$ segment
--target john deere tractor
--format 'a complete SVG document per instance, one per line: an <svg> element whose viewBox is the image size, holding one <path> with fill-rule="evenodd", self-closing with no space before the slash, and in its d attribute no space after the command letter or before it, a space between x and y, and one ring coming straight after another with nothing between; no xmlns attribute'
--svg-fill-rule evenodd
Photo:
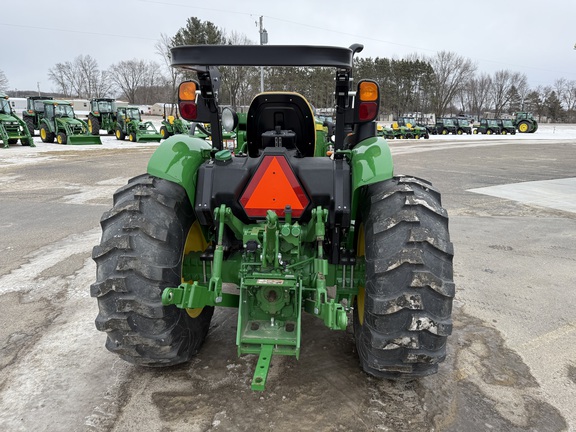
<svg viewBox="0 0 576 432"><path fill-rule="evenodd" d="M175 134L190 134L190 122L180 118L177 108L173 115L167 112L165 103L163 106L163 118L162 125L160 129L160 134L163 140Z"/></svg>
<svg viewBox="0 0 576 432"><path fill-rule="evenodd" d="M349 47L247 45L179 46L171 50L172 66L197 72L197 80L183 82L179 88L179 110L185 120L211 123L211 142L189 135L175 135L162 142L149 161L146 173L134 178L116 192L112 209L101 216L102 242L92 250L97 269L90 295L97 298L99 309L95 327L107 334L106 348L132 363L145 366L169 366L187 362L198 352L208 333L215 307L238 308L237 340L238 354L258 356L251 389L262 390L276 355L300 357L304 312L312 315L331 330L343 331L352 323L360 365L366 373L382 378L400 379L420 377L435 373L446 355L446 341L452 330L451 310L455 290L447 211L441 206L441 195L428 180L394 173L391 152L384 138L377 136L375 120L379 112L380 91L377 82L365 79L352 86L353 54L362 51L361 44ZM249 106L246 123L246 153L234 153L224 148L221 129L232 130L237 117L231 109L220 109L213 76L218 65L334 67L335 71L335 122L334 153L326 152L326 140L317 141L312 107L301 94L290 92L268 92L257 95Z"/></svg>
<svg viewBox="0 0 576 432"><path fill-rule="evenodd" d="M90 112L87 121L89 131L93 135L100 135L100 129L103 129L107 131L108 135L114 134L116 129L116 104L115 99L99 98L91 99L90 106Z"/></svg>
<svg viewBox="0 0 576 432"><path fill-rule="evenodd" d="M44 110L40 118L39 128L42 141L46 143L52 143L56 138L56 142L60 144L102 144L99 136L95 137L91 135L85 122L76 117L72 106L70 102L57 100L43 100Z"/></svg>
<svg viewBox="0 0 576 432"><path fill-rule="evenodd" d="M19 139L23 146L28 146L35 147L32 137L25 122L18 117L13 111L6 94L0 92L0 142L2 142L4 148L8 148L12 144L16 144Z"/></svg>
<svg viewBox="0 0 576 432"><path fill-rule="evenodd" d="M35 136L35 130L40 130L40 121L43 116L44 112L44 100L53 100L53 97L43 96L28 96L27 99L27 106L26 110L22 114L23 120L26 124L31 135L31 136Z"/></svg>
<svg viewBox="0 0 576 432"><path fill-rule="evenodd" d="M142 121L140 112L138 107L124 106L126 107L118 107L116 114L116 126L115 135L118 140L124 140L128 136L130 142L160 142L162 137L158 132L155 127L150 121L144 122Z"/></svg>
<svg viewBox="0 0 576 432"><path fill-rule="evenodd" d="M514 124L520 133L533 133L537 131L538 127L538 123L534 118L532 113L524 112L517 112L514 120Z"/></svg>

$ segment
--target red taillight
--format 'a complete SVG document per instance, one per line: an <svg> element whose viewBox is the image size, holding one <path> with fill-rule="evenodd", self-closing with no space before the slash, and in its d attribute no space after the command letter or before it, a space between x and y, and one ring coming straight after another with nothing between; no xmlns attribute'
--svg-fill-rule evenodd
<svg viewBox="0 0 576 432"><path fill-rule="evenodd" d="M358 116L360 121L372 121L376 116L378 112L378 107L377 103L373 102L362 102L359 107L358 112Z"/></svg>
<svg viewBox="0 0 576 432"><path fill-rule="evenodd" d="M195 102L187 101L180 101L179 104L179 110L182 118L186 120L192 120L190 121L196 120L197 116L197 106Z"/></svg>
<svg viewBox="0 0 576 432"><path fill-rule="evenodd" d="M279 217L285 217L285 207L290 204L292 211L292 216L297 218L301 216L307 206L309 201L302 187L296 178L286 159L282 156L265 156L252 179L241 197L240 202L249 217L266 217L267 210L274 210Z"/></svg>

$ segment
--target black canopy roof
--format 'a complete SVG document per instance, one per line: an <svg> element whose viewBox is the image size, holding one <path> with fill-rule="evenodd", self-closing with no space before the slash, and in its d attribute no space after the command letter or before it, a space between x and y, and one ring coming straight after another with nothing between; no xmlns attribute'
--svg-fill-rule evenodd
<svg viewBox="0 0 576 432"><path fill-rule="evenodd" d="M208 66L304 66L331 67L351 69L353 62L353 53L362 51L363 45L354 45L349 48L326 46L267 45L196 45L192 46L179 46L171 49L172 61L171 66L202 71Z"/></svg>

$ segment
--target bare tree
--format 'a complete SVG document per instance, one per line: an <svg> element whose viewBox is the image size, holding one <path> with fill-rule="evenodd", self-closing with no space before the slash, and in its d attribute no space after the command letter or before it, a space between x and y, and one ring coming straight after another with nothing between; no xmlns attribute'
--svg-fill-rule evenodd
<svg viewBox="0 0 576 432"><path fill-rule="evenodd" d="M95 97L102 97L107 95L110 90L110 85L106 77L106 73L99 70L97 61L89 55L78 55L72 62L58 63L48 71L48 77L57 86L57 91L68 97L76 96L76 97L89 99Z"/></svg>
<svg viewBox="0 0 576 432"><path fill-rule="evenodd" d="M451 105L456 95L474 75L476 70L476 66L472 61L452 52L442 51L427 60L434 71L430 86L432 105L435 112L438 116L444 115L447 107Z"/></svg>
<svg viewBox="0 0 576 432"><path fill-rule="evenodd" d="M159 41L155 45L156 53L161 57L165 72L167 73L167 80L170 87L170 95L167 101L174 104L177 100L177 88L178 84L182 79L182 74L179 69L171 67L171 54L170 50L174 45L172 38L162 33Z"/></svg>
<svg viewBox="0 0 576 432"><path fill-rule="evenodd" d="M471 79L466 86L466 92L468 93L468 97L470 112L478 119L484 116L484 112L490 103L490 94L492 83L490 75L483 73L478 76Z"/></svg>
<svg viewBox="0 0 576 432"><path fill-rule="evenodd" d="M507 70L500 70L495 73L492 81L491 94L493 100L495 113L496 117L500 117L505 107L509 104L511 96L511 91L514 86L523 85L527 80L526 76L518 72L511 72Z"/></svg>
<svg viewBox="0 0 576 432"><path fill-rule="evenodd" d="M160 66L155 62L151 62L144 60L133 59L123 61L112 65L108 71L110 79L117 87L120 92L127 98L129 103L151 103L153 98L151 90L165 85L166 81L160 70Z"/></svg>
<svg viewBox="0 0 576 432"><path fill-rule="evenodd" d="M5 74L1 69L0 72L0 91L6 91L8 88L8 80Z"/></svg>
<svg viewBox="0 0 576 432"><path fill-rule="evenodd" d="M228 66L220 68L222 75L221 101L229 103L236 111L240 105L248 104L252 91L251 83L253 83L255 77L259 75L259 68L249 67ZM247 35L232 32L227 42L235 45L251 45L255 43L246 36Z"/></svg>

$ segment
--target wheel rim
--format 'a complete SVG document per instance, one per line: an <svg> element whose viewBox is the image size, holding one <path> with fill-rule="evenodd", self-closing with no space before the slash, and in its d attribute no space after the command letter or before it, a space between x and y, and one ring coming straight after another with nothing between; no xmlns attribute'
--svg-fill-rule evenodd
<svg viewBox="0 0 576 432"><path fill-rule="evenodd" d="M184 257L190 252L200 252L206 250L208 244L205 239L202 232L198 221L195 221L192 225L187 235L184 249L183 253L182 262L184 262ZM197 318L202 312L204 308L198 308L188 309L187 307L186 311L188 315L192 318ZM193 282L191 281L186 281L182 276L182 282Z"/></svg>
<svg viewBox="0 0 576 432"><path fill-rule="evenodd" d="M162 138L166 138L166 129L161 129L161 136Z"/></svg>
<svg viewBox="0 0 576 432"><path fill-rule="evenodd" d="M119 139L120 139L120 132L118 129L116 132L116 138Z"/></svg>
<svg viewBox="0 0 576 432"><path fill-rule="evenodd" d="M527 132L528 130L528 125L526 123L522 123L521 125L520 123L519 130L521 132Z"/></svg>
<svg viewBox="0 0 576 432"><path fill-rule="evenodd" d="M47 134L45 129L43 128L41 128L40 133L42 140L46 140Z"/></svg>
<svg viewBox="0 0 576 432"><path fill-rule="evenodd" d="M61 135L58 135L57 140L59 144L62 144L63 140Z"/></svg>
<svg viewBox="0 0 576 432"><path fill-rule="evenodd" d="M93 132L93 127L91 119L89 119L88 122L88 128L91 133Z"/></svg>

